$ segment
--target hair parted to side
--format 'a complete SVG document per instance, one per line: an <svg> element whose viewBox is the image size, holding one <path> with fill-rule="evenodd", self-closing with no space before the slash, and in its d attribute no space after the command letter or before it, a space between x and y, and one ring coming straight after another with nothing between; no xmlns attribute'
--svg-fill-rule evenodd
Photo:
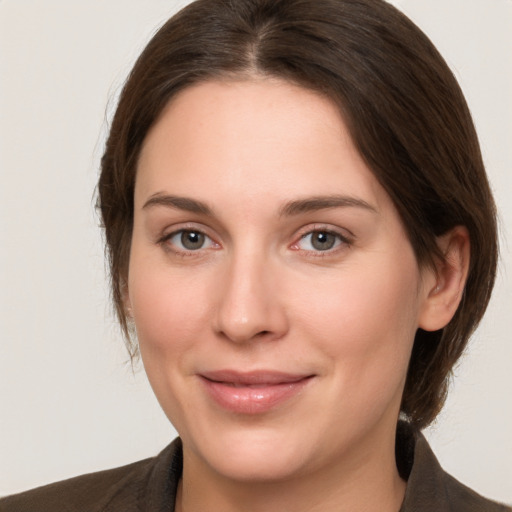
<svg viewBox="0 0 512 512"><path fill-rule="evenodd" d="M383 0L197 0L183 9L160 29L139 57L123 89L111 127L102 161L98 202L105 230L114 305L132 357L137 353L136 343L131 339L123 300L128 272L133 215L134 188L138 158L144 139L166 105L178 92L195 83L213 79L242 79L254 77L277 77L322 93L338 105L358 150L393 201L402 220L420 265L431 265L442 257L435 239L457 225L466 226L470 235L471 255L469 274L461 303L453 319L444 329L435 332L417 331L402 402L401 409L415 428L420 429L431 423L443 405L450 373L487 307L495 277L498 251L495 207L483 164L478 141L469 110L455 78L429 39L405 16Z"/></svg>

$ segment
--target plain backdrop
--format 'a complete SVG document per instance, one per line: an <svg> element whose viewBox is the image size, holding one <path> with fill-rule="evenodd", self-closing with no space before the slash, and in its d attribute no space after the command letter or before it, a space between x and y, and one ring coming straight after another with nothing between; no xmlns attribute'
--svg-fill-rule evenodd
<svg viewBox="0 0 512 512"><path fill-rule="evenodd" d="M106 129L121 86L131 64L155 30L186 1L158 0L91 0L83 3L64 0L0 0L0 491L0 496L63 478L128 463L157 453L176 435L154 398L141 369L133 373L110 310L99 222L94 210L94 190ZM461 82L476 123L501 218L502 259L494 297L486 317L458 368L445 411L427 434L443 466L456 477L486 496L512 503L512 345L510 327L512 313L512 255L510 247L512 223L512 0L395 0L396 4L432 38Z"/></svg>

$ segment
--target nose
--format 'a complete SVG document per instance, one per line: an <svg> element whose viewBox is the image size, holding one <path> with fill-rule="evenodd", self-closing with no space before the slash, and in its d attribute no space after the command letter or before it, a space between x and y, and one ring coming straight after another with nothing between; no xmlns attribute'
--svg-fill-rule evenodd
<svg viewBox="0 0 512 512"><path fill-rule="evenodd" d="M214 329L218 334L235 343L242 343L259 340L276 340L282 338L288 329L288 320L278 287L279 268L277 264L272 265L264 256L252 253L252 255L241 255L237 257L233 257L220 277L219 294L219 300L216 310Z"/></svg>

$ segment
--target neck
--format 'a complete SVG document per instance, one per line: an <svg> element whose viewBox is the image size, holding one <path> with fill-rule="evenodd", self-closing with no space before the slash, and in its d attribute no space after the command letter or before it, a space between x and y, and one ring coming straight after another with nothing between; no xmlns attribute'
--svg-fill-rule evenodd
<svg viewBox="0 0 512 512"><path fill-rule="evenodd" d="M175 512L206 512L210 511L237 512L241 510L249 512L281 512L288 509L297 512L355 512L359 511L398 512L405 494L406 483L401 479L396 468L394 442L380 450L368 450L365 456L359 455L356 459L350 454L336 465L303 474L293 476L281 481L242 481L226 478L189 457L184 456L184 467L183 478L179 485Z"/></svg>

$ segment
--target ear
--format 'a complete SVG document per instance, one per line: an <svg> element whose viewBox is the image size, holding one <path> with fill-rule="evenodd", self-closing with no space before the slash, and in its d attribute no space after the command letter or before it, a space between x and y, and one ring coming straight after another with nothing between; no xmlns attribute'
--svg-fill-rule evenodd
<svg viewBox="0 0 512 512"><path fill-rule="evenodd" d="M447 325L453 317L460 303L468 274L470 258L470 242L468 230L463 226L457 226L439 238L437 242L444 258L436 263L436 269L426 271L430 274L424 278L425 292L425 298L420 311L418 326L427 331L435 331L441 329Z"/></svg>

